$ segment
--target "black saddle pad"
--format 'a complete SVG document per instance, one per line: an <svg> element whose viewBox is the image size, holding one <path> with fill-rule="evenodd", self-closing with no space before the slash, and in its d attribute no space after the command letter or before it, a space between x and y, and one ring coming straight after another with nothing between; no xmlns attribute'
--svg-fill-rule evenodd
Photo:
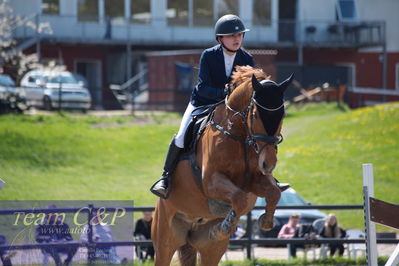
<svg viewBox="0 0 399 266"><path fill-rule="evenodd" d="M185 152L190 152L194 150L197 143L204 130L209 122L212 118L213 112L217 105L209 105L205 106L197 107L192 113L192 118L190 123L186 131L185 136L185 140L184 142Z"/></svg>

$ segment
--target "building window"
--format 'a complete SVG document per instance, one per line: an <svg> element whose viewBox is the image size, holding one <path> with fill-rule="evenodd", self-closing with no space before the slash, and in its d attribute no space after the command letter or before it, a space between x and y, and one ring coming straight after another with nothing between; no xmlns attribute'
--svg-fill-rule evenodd
<svg viewBox="0 0 399 266"><path fill-rule="evenodd" d="M232 14L239 15L238 6L238 0L217 0L217 18L219 18L224 15L228 14Z"/></svg>
<svg viewBox="0 0 399 266"><path fill-rule="evenodd" d="M151 15L151 11L150 0L131 0L131 21L134 23L150 24L152 16Z"/></svg>
<svg viewBox="0 0 399 266"><path fill-rule="evenodd" d="M59 0L42 0L42 13L45 14L59 14L59 10L60 6Z"/></svg>
<svg viewBox="0 0 399 266"><path fill-rule="evenodd" d="M353 21L357 19L357 17L356 4L354 0L338 0L337 2L336 9L339 21Z"/></svg>
<svg viewBox="0 0 399 266"><path fill-rule="evenodd" d="M99 15L99 13L98 0L78 0L78 21L98 21Z"/></svg>
<svg viewBox="0 0 399 266"><path fill-rule="evenodd" d="M193 0L193 25L196 26L212 26L213 24L213 0Z"/></svg>
<svg viewBox="0 0 399 266"><path fill-rule="evenodd" d="M105 17L106 21L111 21L114 23L123 23L125 22L124 13L124 0L105 0Z"/></svg>
<svg viewBox="0 0 399 266"><path fill-rule="evenodd" d="M253 3L253 15L252 24L255 26L270 26L271 24L271 0L254 0Z"/></svg>
<svg viewBox="0 0 399 266"><path fill-rule="evenodd" d="M189 12L188 5L188 0L169 0L168 3L166 14L168 21L168 25L172 25L172 26L176 25L181 26L188 26L188 16Z"/></svg>

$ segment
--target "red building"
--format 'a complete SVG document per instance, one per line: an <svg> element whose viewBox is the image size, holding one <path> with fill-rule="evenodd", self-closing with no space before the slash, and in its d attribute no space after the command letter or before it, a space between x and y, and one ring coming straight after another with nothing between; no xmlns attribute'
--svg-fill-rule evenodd
<svg viewBox="0 0 399 266"><path fill-rule="evenodd" d="M228 13L238 14L250 30L245 36L245 46L252 51L259 66L272 73L277 81L294 72L295 77L305 88L327 82L333 85L346 84L348 88L347 101L353 107L398 100L399 90L399 17L396 13L399 8L399 0L369 0L217 0L203 1L200 6L191 0L14 0L9 3L18 15L31 19L35 24L48 23L53 31L36 33L25 24L14 28L14 37L19 40L26 52L36 51L43 61L55 59L66 65L68 70L82 75L87 78L96 108L121 108L111 89L110 84L118 84L117 88L123 88L126 94L118 98L131 103L134 99L140 108L164 108L168 110L181 110L187 101L189 90L182 88L176 69L187 74L184 63L197 67L200 51L215 44L212 27L219 16ZM261 55L256 51L278 51L272 55ZM140 97L135 96L144 90ZM195 69L191 72L195 77Z"/></svg>

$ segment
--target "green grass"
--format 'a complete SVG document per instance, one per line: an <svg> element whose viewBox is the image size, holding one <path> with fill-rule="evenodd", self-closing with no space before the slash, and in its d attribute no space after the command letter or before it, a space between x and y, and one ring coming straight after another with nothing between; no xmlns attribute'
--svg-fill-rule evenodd
<svg viewBox="0 0 399 266"><path fill-rule="evenodd" d="M312 261L301 259L293 259L289 261L285 260L269 260L261 259L238 261L226 261L221 263L221 266L281 266L320 266L337 265L341 266L358 265L366 265L366 261L364 257L356 260L354 259L349 259L341 257L334 257L336 258L331 258L312 260ZM383 265L389 260L385 257L378 257L378 265Z"/></svg>
<svg viewBox="0 0 399 266"><path fill-rule="evenodd" d="M116 200L135 200L135 205L154 205L155 199L147 190L159 174L167 144L176 130L176 126L156 125L130 126L135 122L133 117L122 117L106 118L86 117L65 114L48 116L0 116L0 175L7 183L6 187L0 194L0 199L46 200L50 199L97 200L111 199Z"/></svg>
<svg viewBox="0 0 399 266"><path fill-rule="evenodd" d="M119 200L134 200L136 205L154 205L156 198L148 190L151 184L159 177L168 143L178 127L179 117L175 114L170 114L152 117L153 124L144 124L140 118L130 116L105 118L82 116L63 113L47 116L26 116L6 115L0 116L0 177L7 182L5 189L0 192L0 199L23 200L102 200L106 199ZM286 140L279 146L279 162L274 175L283 182L289 182L307 200L315 204L362 204L362 163L373 163L375 175L375 194L378 199L399 203L399 195L397 191L399 183L399 104L395 103L351 111L344 107L338 107L334 104L310 104L299 110L291 107L284 122L283 133ZM363 228L362 211L341 211L336 212L342 225L347 228Z"/></svg>
<svg viewBox="0 0 399 266"><path fill-rule="evenodd" d="M280 146L279 163L275 173L281 180L289 182L304 198L315 204L362 204L362 163L370 163L374 164L375 192L375 197L390 202L399 203L399 194L397 190L399 183L399 121L399 104L395 103L350 111L344 108L338 108L332 104L310 105L299 111L288 111L289 115L284 127L286 141ZM346 227L363 228L362 211L336 211L341 223Z"/></svg>

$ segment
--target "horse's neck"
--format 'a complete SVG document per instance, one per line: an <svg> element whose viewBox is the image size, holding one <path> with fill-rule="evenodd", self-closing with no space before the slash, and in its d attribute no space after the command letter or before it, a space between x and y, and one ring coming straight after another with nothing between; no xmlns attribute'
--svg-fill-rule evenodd
<svg viewBox="0 0 399 266"><path fill-rule="evenodd" d="M228 99L228 102L229 106L230 106L236 110L244 111L245 108L250 104L250 100L252 96L252 89L248 87L248 83L247 82L243 84L242 84L234 90Z"/></svg>

